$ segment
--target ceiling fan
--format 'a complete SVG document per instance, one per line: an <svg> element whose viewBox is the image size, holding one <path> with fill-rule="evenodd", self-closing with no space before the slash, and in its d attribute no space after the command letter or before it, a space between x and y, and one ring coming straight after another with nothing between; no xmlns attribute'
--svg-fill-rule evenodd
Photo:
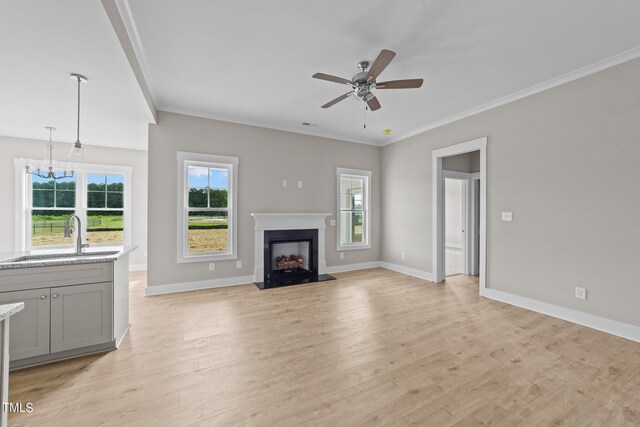
<svg viewBox="0 0 640 427"><path fill-rule="evenodd" d="M341 96L323 105L322 108L328 108L345 99L352 95L357 99L366 103L372 112L381 108L380 103L372 91L372 89L401 89L420 88L423 83L423 79L414 79L398 80L382 82L375 82L378 77L395 57L396 53L389 50L383 49L375 60L369 69L369 61L361 61L356 65L360 71L350 80L322 73L317 73L312 76L314 78L348 85L353 89Z"/></svg>

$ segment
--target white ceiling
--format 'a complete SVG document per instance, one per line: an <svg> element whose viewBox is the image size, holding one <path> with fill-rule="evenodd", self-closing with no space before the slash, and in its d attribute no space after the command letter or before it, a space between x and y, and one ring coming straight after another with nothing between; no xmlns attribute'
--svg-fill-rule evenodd
<svg viewBox="0 0 640 427"><path fill-rule="evenodd" d="M48 0L0 0L0 135L38 139L48 139L48 133L43 126L50 125L58 129L54 135L55 141L74 142L76 137L77 82L67 77L73 72L84 74L90 80L82 85L81 138L84 144L146 149L148 124L153 118L100 1L73 0L52 1Z"/></svg>
<svg viewBox="0 0 640 427"><path fill-rule="evenodd" d="M452 116L630 50L640 46L640 2L636 0L484 0L393 0L327 0L315 2L290 0L252 1L222 0L194 0L187 2L168 0L119 0L121 12L129 10L128 29L154 99L159 109L193 114L267 127L354 141L381 144L398 139ZM383 47L397 52L397 56L378 81L424 77L425 83L421 89L377 91L383 109L366 114L367 130L363 130L363 104L350 98L325 111L320 105L348 91L346 86L312 79L312 73L321 72L349 78L357 71L356 62L373 59ZM392 136L384 136L382 130L392 128ZM302 122L312 122L318 127L303 127Z"/></svg>
<svg viewBox="0 0 640 427"><path fill-rule="evenodd" d="M631 50L625 57L640 56L640 3L636 0L491 0L479 1L457 0L365 0L308 2L292 0L192 0L186 3L172 0L117 0L150 90L159 109L353 141L380 144L395 141L470 110ZM84 73L90 81L83 85L81 139L85 144L147 149L147 125L153 118L101 2L76 0L0 0L0 135L47 139L46 125L57 126L56 141L75 141L76 88L68 73ZM316 71L351 78L359 60L373 60L382 48L394 50L398 55L378 80L425 78L422 89L377 91L383 109L366 114L367 130L363 130L363 105L350 98L325 111L319 106L347 91L347 87L310 78ZM381 132L386 128L393 129L389 137ZM314 127L301 126L302 122L314 123Z"/></svg>

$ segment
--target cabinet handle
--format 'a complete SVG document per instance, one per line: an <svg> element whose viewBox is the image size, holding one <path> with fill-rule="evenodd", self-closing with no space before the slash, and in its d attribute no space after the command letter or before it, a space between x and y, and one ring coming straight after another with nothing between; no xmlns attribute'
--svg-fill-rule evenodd
<svg viewBox="0 0 640 427"><path fill-rule="evenodd" d="M52 298L58 298L59 295L58 294L54 294L53 293Z"/></svg>
<svg viewBox="0 0 640 427"><path fill-rule="evenodd" d="M46 299L46 295L41 295L40 298L41 299L43 300Z"/></svg>

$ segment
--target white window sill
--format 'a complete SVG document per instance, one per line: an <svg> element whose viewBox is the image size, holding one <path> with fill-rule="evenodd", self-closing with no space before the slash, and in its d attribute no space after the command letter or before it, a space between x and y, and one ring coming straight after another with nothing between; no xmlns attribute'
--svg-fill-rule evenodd
<svg viewBox="0 0 640 427"><path fill-rule="evenodd" d="M209 262L231 260L237 260L237 255L231 254L221 254L219 255L212 255L190 256L182 256L177 259L177 263L181 264L182 263L188 263Z"/></svg>
<svg viewBox="0 0 640 427"><path fill-rule="evenodd" d="M338 246L336 251L345 251L354 250L371 249L371 245L369 244L361 244L359 245Z"/></svg>

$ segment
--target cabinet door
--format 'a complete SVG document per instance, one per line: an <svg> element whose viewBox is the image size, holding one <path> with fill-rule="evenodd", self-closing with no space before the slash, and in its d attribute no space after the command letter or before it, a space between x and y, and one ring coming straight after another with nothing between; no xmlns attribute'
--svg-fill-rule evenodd
<svg viewBox="0 0 640 427"><path fill-rule="evenodd" d="M51 288L51 353L65 351L113 341L112 299L112 282L58 287Z"/></svg>
<svg viewBox="0 0 640 427"><path fill-rule="evenodd" d="M24 302L24 309L11 317L10 322L10 339L9 348L11 361L42 355L49 353L49 347L50 289L41 289L0 293L0 304Z"/></svg>

